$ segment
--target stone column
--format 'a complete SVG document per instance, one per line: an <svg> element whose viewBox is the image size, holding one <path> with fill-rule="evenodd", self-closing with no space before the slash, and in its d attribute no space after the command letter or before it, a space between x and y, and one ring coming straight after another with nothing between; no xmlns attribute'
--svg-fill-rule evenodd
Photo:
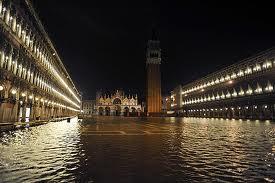
<svg viewBox="0 0 275 183"><path fill-rule="evenodd" d="M21 122L25 122L26 120L26 105L27 107L26 102L23 102L22 107L22 117Z"/></svg>
<svg viewBox="0 0 275 183"><path fill-rule="evenodd" d="M51 106L50 111L50 118L54 118L54 110L53 106Z"/></svg>
<svg viewBox="0 0 275 183"><path fill-rule="evenodd" d="M48 113L47 115L48 109L48 108L46 104L44 104L44 120L47 120L48 118Z"/></svg>
<svg viewBox="0 0 275 183"><path fill-rule="evenodd" d="M0 107L1 114L1 118L0 121L3 122L11 122L12 106L6 98L2 103Z"/></svg>
<svg viewBox="0 0 275 183"><path fill-rule="evenodd" d="M18 110L19 106L19 102L20 101L16 100L14 106L13 104L12 112L11 117L12 115L11 120L13 122L18 122L19 120L19 115Z"/></svg>
<svg viewBox="0 0 275 183"><path fill-rule="evenodd" d="M30 106L31 106L30 109L30 121L35 121L36 115L36 106L35 102L32 102Z"/></svg>
<svg viewBox="0 0 275 183"><path fill-rule="evenodd" d="M41 105L40 117L42 121L43 120L45 119L45 106L43 102Z"/></svg>

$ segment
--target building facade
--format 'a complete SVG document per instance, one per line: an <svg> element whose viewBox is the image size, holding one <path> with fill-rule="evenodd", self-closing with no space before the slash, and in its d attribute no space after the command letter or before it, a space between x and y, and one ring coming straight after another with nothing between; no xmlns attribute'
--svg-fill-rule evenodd
<svg viewBox="0 0 275 183"><path fill-rule="evenodd" d="M0 103L0 122L10 122L39 120L45 120L58 117L76 115L79 111L81 107L81 97L68 73L65 68L54 47L43 27L29 0L0 0Z"/></svg>
<svg viewBox="0 0 275 183"><path fill-rule="evenodd" d="M147 75L146 86L146 111L149 116L154 115L160 115L162 111L162 106L161 85L161 73L160 68L161 60L161 56L160 41L158 40L155 32L153 32L153 34L152 39L148 41L147 47L146 60L146 71Z"/></svg>
<svg viewBox="0 0 275 183"><path fill-rule="evenodd" d="M102 115L111 116L109 115L118 116L123 116L121 115L128 116L130 115L139 116L142 111L143 113L143 109L142 106L138 104L138 99L137 95L133 96L134 95L125 95L123 91L121 90L117 90L116 92L110 95L98 93L96 99L96 105L97 113L98 115Z"/></svg>
<svg viewBox="0 0 275 183"><path fill-rule="evenodd" d="M91 115L96 114L96 100L83 100L82 103L82 110L84 115Z"/></svg>
<svg viewBox="0 0 275 183"><path fill-rule="evenodd" d="M173 109L184 116L201 117L218 117L227 118L250 119L275 119L275 95L274 91L275 77L275 49L273 48L246 59L209 75L205 77L183 86L179 86L172 91L171 96L172 103L171 105Z"/></svg>

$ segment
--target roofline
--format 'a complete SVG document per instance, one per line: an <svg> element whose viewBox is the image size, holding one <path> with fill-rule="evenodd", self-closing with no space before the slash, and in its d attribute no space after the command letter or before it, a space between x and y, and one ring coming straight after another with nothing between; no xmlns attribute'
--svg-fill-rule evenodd
<svg viewBox="0 0 275 183"><path fill-rule="evenodd" d="M25 0L25 2L30 11L32 15L35 19L37 22L39 28L43 35L46 39L47 42L53 51L54 51L55 55L56 56L58 61L62 68L65 72L66 75L67 73L68 78L71 83L77 92L77 94L81 97L80 93L76 87L68 72L67 71L67 70L60 58L57 51L56 50L52 42L49 37L49 36L45 30L43 25L34 9L31 2L29 1L31 0Z"/></svg>

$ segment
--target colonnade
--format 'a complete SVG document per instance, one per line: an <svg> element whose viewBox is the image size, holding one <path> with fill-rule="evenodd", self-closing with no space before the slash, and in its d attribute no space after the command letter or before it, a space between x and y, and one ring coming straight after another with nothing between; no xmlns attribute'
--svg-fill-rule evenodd
<svg viewBox="0 0 275 183"><path fill-rule="evenodd" d="M78 111L75 111L65 106L64 106L57 102L58 100L40 92L39 91L35 92L34 90L28 89L22 86L17 86L11 85L17 82L11 82L6 80L1 82L0 87L0 122L9 122L7 123L22 122L40 120L48 120L61 117L68 116L76 115Z"/></svg>
<svg viewBox="0 0 275 183"><path fill-rule="evenodd" d="M224 118L245 119L275 119L275 105L270 104L268 105L255 105L235 106L219 108L201 108L187 109L183 110L183 111L182 115L186 117L197 117L218 118Z"/></svg>
<svg viewBox="0 0 275 183"><path fill-rule="evenodd" d="M24 1L18 1L0 0L0 122L11 122L41 120L47 120L52 118L75 115L80 111L81 105L81 97L64 66L47 34L42 25L37 15L28 0Z"/></svg>

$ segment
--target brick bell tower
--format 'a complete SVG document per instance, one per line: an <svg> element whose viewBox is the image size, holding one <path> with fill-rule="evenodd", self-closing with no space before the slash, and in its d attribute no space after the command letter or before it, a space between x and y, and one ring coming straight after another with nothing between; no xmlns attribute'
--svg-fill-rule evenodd
<svg viewBox="0 0 275 183"><path fill-rule="evenodd" d="M147 45L146 60L146 71L147 75L146 90L146 107L147 115L150 116L159 116L161 113L161 105L162 107L161 100L161 73L160 69L161 59L161 55L160 42L158 39L156 30L153 30L152 34L152 38L148 41Z"/></svg>

